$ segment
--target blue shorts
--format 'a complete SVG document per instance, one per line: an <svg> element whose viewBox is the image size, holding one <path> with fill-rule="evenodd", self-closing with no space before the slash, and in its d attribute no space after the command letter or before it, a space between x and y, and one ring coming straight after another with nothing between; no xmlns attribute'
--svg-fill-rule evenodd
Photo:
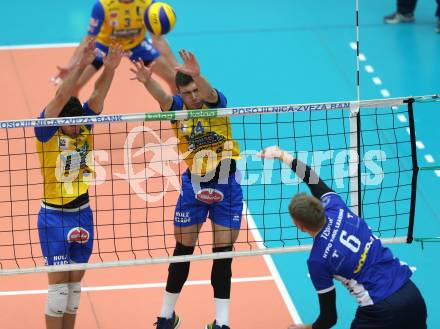
<svg viewBox="0 0 440 329"><path fill-rule="evenodd" d="M427 311L425 302L420 292L413 282L410 280L398 290L383 300L373 305L371 305L357 308L356 316L351 325L350 329L426 329Z"/></svg>
<svg viewBox="0 0 440 329"><path fill-rule="evenodd" d="M229 175L228 184L221 184L217 182L201 184L201 186L195 186L198 184L192 184L187 170L182 176L182 190L177 202L174 217L174 226L184 227L204 223L208 217L216 224L233 229L239 229L241 222L243 206L243 196L241 186L237 181L234 174Z"/></svg>
<svg viewBox="0 0 440 329"><path fill-rule="evenodd" d="M144 62L149 63L156 59L160 54L158 50L154 46L148 39L144 39L141 43L127 51L129 53L129 57L130 61L142 59ZM106 54L108 53L108 46L98 42L96 42L96 47L102 52ZM102 56L98 54L95 59L95 62L100 62L102 66Z"/></svg>
<svg viewBox="0 0 440 329"><path fill-rule="evenodd" d="M46 260L46 265L56 265L74 263L87 263L92 253L94 232L92 210L87 206L86 208L71 212L50 208L41 207L38 216L38 227L39 237L43 255Z"/></svg>

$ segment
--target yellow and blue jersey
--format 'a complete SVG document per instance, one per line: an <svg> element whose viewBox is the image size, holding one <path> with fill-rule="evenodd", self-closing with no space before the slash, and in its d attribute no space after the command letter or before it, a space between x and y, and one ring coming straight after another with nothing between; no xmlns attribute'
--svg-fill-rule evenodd
<svg viewBox="0 0 440 329"><path fill-rule="evenodd" d="M216 169L221 160L228 158L236 160L239 159L240 153L239 143L232 138L232 129L229 117L216 117L214 118L202 118L174 121L172 123L175 134L178 139L178 146L179 152L185 156L185 161L191 173L203 175ZM225 108L227 105L227 99L221 92L217 91L218 96L218 100L217 104L205 103L201 109L218 108ZM182 98L180 95L174 95L171 111L187 110Z"/></svg>
<svg viewBox="0 0 440 329"><path fill-rule="evenodd" d="M145 12L148 6L152 4L155 0L134 0L129 3L124 3L117 0L99 0L93 7L90 21L88 34L96 37L96 41L108 47L112 43L120 44L125 50L129 50L142 43L145 38L147 30L145 26L144 17Z"/></svg>
<svg viewBox="0 0 440 329"><path fill-rule="evenodd" d="M321 202L325 209L326 223L324 227L315 238L308 262L308 267L311 279L319 295L334 290L333 279L340 280L357 300L360 306L366 306L375 304L391 295L407 283L412 273L408 266L400 263L388 248L382 246L381 241L373 235L366 222L351 211L341 198L334 192L328 192L321 197Z"/></svg>
<svg viewBox="0 0 440 329"><path fill-rule="evenodd" d="M41 165L41 169L44 181L44 190L43 201L47 203L59 206L65 205L82 195L87 193L93 169L90 163L90 158L93 145L92 125L81 126L81 132L76 138L72 138L62 133L58 126L48 127L35 127L35 132L37 140L37 151ZM89 107L87 102L83 106L84 116L97 115ZM44 111L40 114L39 118L44 118Z"/></svg>

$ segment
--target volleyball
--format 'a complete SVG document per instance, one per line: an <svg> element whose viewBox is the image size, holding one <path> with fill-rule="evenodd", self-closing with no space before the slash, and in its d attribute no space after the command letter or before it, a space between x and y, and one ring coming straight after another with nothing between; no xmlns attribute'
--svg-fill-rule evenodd
<svg viewBox="0 0 440 329"><path fill-rule="evenodd" d="M172 30L175 24L176 16L174 11L171 6L165 3L161 2L155 2L147 8L144 18L146 27L149 32L155 35L161 35L166 34Z"/></svg>

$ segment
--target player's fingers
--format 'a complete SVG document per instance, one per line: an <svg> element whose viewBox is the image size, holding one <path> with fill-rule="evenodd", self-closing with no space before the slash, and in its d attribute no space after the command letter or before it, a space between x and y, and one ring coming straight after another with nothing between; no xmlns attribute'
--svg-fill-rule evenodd
<svg viewBox="0 0 440 329"><path fill-rule="evenodd" d="M136 68L137 71L139 69L138 64L134 59L132 62L131 60L132 65Z"/></svg>
<svg viewBox="0 0 440 329"><path fill-rule="evenodd" d="M181 49L179 52L179 54L181 58L184 62L187 60L187 55L185 49Z"/></svg>
<svg viewBox="0 0 440 329"><path fill-rule="evenodd" d="M132 68L130 68L130 71L136 75L135 77L129 79L132 79L130 80L137 79L137 75L138 71Z"/></svg>
<svg viewBox="0 0 440 329"><path fill-rule="evenodd" d="M156 65L156 61L152 61L151 64L150 62L148 66L147 66L150 70L154 68L153 67Z"/></svg>
<svg viewBox="0 0 440 329"><path fill-rule="evenodd" d="M185 59L185 61L188 61L189 60L189 56L187 51L184 49L183 48L183 52Z"/></svg>
<svg viewBox="0 0 440 329"><path fill-rule="evenodd" d="M50 79L53 84L57 86L58 85L62 83L62 79L58 76L54 77L53 77Z"/></svg>
<svg viewBox="0 0 440 329"><path fill-rule="evenodd" d="M117 51L116 49L118 56L123 56L124 54L124 50L122 46L118 44Z"/></svg>
<svg viewBox="0 0 440 329"><path fill-rule="evenodd" d="M85 51L89 51L93 49L94 49L94 40L88 40L86 47L85 46Z"/></svg>

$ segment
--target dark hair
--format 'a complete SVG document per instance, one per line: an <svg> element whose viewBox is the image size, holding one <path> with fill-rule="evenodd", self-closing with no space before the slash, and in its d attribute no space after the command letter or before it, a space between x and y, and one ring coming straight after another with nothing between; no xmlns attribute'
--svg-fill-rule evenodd
<svg viewBox="0 0 440 329"><path fill-rule="evenodd" d="M176 74L175 78L175 82L178 89L181 86L185 86L193 82L193 78L190 76L179 71Z"/></svg>
<svg viewBox="0 0 440 329"><path fill-rule="evenodd" d="M321 203L316 197L308 195L304 193L299 193L295 196L294 196L289 205L289 211L292 218L293 218L302 224L307 228L313 230L318 231L324 226L326 221L324 208Z"/></svg>
<svg viewBox="0 0 440 329"><path fill-rule="evenodd" d="M77 97L71 97L68 101L64 106L60 114L59 113L59 117L67 117L82 116L83 114L83 108L81 103Z"/></svg>

